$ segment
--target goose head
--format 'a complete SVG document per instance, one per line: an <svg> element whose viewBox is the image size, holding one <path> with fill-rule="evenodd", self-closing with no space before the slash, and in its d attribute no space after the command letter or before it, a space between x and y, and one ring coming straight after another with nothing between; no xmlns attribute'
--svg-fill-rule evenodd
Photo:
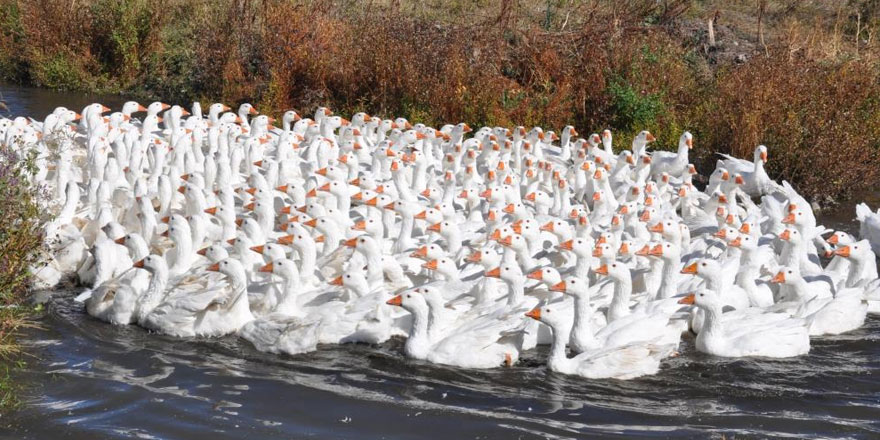
<svg viewBox="0 0 880 440"><path fill-rule="evenodd" d="M446 253L444 249L440 246L434 243L425 245L418 248L409 255L414 258L419 258L426 261L434 260L438 260L445 257Z"/></svg>
<svg viewBox="0 0 880 440"><path fill-rule="evenodd" d="M215 263L207 268L208 271L212 271L219 272L227 276L234 284L241 285L245 284L247 276L244 267L241 262L234 258L228 258Z"/></svg>
<svg viewBox="0 0 880 440"><path fill-rule="evenodd" d="M364 231L369 235L374 238L379 239L383 238L384 230L382 222L374 218L368 218L368 219L359 221L353 226L353 230L358 231Z"/></svg>
<svg viewBox="0 0 880 440"><path fill-rule="evenodd" d="M861 240L851 244L840 247L834 251L834 254L849 259L863 262L875 258L867 239Z"/></svg>
<svg viewBox="0 0 880 440"><path fill-rule="evenodd" d="M549 287L554 285L562 281L561 274L554 267L547 266L534 270L527 275L527 278L539 281L543 284Z"/></svg>
<svg viewBox="0 0 880 440"><path fill-rule="evenodd" d="M570 313L568 317L562 310L557 310L557 306L553 305L546 305L541 307L537 307L525 314L528 317L541 322L549 326L554 329L559 329L564 328L568 325L566 323L570 318Z"/></svg>
<svg viewBox="0 0 880 440"><path fill-rule="evenodd" d="M717 293L710 290L703 289L682 298L677 302L680 304L694 305L697 307L708 310L721 310L724 305Z"/></svg>
<svg viewBox="0 0 880 440"><path fill-rule="evenodd" d="M760 162L766 163L768 159L768 148L764 145L760 145L755 149L754 156L754 163L756 164Z"/></svg>
<svg viewBox="0 0 880 440"><path fill-rule="evenodd" d="M353 293L355 297L361 297L370 293L370 286L364 271L350 271L336 278L329 283L333 285L341 286Z"/></svg>
<svg viewBox="0 0 880 440"><path fill-rule="evenodd" d="M451 259L444 257L428 261L422 264L422 268L433 271L446 280L453 280L458 277L459 271L455 263Z"/></svg>
<svg viewBox="0 0 880 440"><path fill-rule="evenodd" d="M684 148L691 149L693 148L693 135L688 131L686 131L680 136L678 145L680 150Z"/></svg>
<svg viewBox="0 0 880 440"><path fill-rule="evenodd" d="M415 315L426 316L429 310L426 298L422 292L419 291L424 287L416 287L418 288L409 289L387 301L386 304L401 307Z"/></svg>
<svg viewBox="0 0 880 440"><path fill-rule="evenodd" d="M487 248L484 248L473 251L465 260L470 263L475 263L480 265L487 270L498 266L502 259L503 255L494 249Z"/></svg>
<svg viewBox="0 0 880 440"><path fill-rule="evenodd" d="M269 263L260 267L258 272L265 273L269 273L278 276L284 280L291 281L295 281L299 280L299 271L296 264L292 260L281 257L273 260Z"/></svg>
<svg viewBox="0 0 880 440"><path fill-rule="evenodd" d="M593 240L587 237L577 237L561 243L557 246L563 250L568 250L574 252L577 256L582 258L592 256Z"/></svg>
<svg viewBox="0 0 880 440"><path fill-rule="evenodd" d="M550 288L551 291L555 291L581 299L590 299L590 289L588 283L576 277L568 277L563 281L561 281Z"/></svg>
<svg viewBox="0 0 880 440"><path fill-rule="evenodd" d="M835 231L827 240L828 243L832 245L841 246L849 245L855 243L856 240L849 234L843 231Z"/></svg>
<svg viewBox="0 0 880 440"><path fill-rule="evenodd" d="M604 275L609 277L616 282L620 282L624 281L631 282L631 275L628 265L618 261L613 261L609 263L601 265L595 272L600 275Z"/></svg>
<svg viewBox="0 0 880 440"><path fill-rule="evenodd" d="M134 263L132 267L143 269L155 275L161 273L167 274L168 270L167 263L163 257L156 255L149 255Z"/></svg>
<svg viewBox="0 0 880 440"><path fill-rule="evenodd" d="M703 279L709 279L718 276L721 272L721 266L717 261L708 259L701 259L695 262L681 270L681 274L687 274L696 275Z"/></svg>
<svg viewBox="0 0 880 440"><path fill-rule="evenodd" d="M518 264L504 263L497 267L486 272L485 275L488 277L499 278L511 285L523 283L523 274L522 270Z"/></svg>
<svg viewBox="0 0 880 440"><path fill-rule="evenodd" d="M219 244L213 244L213 245L200 249L197 253L215 263L225 259L230 257L226 248Z"/></svg>

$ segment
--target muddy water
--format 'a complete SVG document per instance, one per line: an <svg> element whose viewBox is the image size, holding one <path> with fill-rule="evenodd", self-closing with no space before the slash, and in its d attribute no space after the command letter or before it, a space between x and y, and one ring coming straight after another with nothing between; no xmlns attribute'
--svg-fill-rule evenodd
<svg viewBox="0 0 880 440"><path fill-rule="evenodd" d="M233 439L342 438L353 439L404 438L482 439L616 437L703 437L724 434L742 437L880 438L880 320L872 319L859 331L840 337L814 339L810 355L792 360L727 360L708 357L694 351L692 338L682 342L682 356L665 362L659 375L631 381L592 381L549 373L543 367L545 350L529 353L518 367L488 371L465 371L404 359L400 340L378 346L354 345L328 347L311 354L291 357L263 354L239 339L181 340L149 333L137 327L114 327L90 318L72 299L75 292L53 292L47 304L48 313L40 322L42 329L28 332L25 342L36 357L18 378L25 386L25 405L18 412L0 417L0 438L176 438ZM0 86L0 92L16 114L43 115L59 104L79 109L96 97ZM853 228L851 205L822 220L827 226ZM104 96L104 103L118 105L123 99Z"/></svg>

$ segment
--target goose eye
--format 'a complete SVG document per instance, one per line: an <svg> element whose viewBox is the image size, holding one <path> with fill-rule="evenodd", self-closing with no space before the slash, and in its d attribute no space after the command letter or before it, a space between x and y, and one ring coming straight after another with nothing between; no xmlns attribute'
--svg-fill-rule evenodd
<svg viewBox="0 0 880 440"><path fill-rule="evenodd" d="M409 294L406 295L407 298L411 298L411 295Z"/></svg>

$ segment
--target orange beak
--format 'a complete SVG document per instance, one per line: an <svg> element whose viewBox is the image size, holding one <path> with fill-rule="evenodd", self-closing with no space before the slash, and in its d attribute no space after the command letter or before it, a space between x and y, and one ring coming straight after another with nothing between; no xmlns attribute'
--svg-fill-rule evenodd
<svg viewBox="0 0 880 440"><path fill-rule="evenodd" d="M658 244L650 250L649 255L659 257L663 255L662 249L662 245Z"/></svg>
<svg viewBox="0 0 880 440"><path fill-rule="evenodd" d="M535 192L531 192L525 196L525 200L534 202L536 198L536 194Z"/></svg>
<svg viewBox="0 0 880 440"><path fill-rule="evenodd" d="M543 280L543 271L539 269L528 274L527 277L529 279L539 280Z"/></svg>
<svg viewBox="0 0 880 440"><path fill-rule="evenodd" d="M555 226L554 228L554 224L552 221L543 225L539 228L541 231L554 232Z"/></svg>
<svg viewBox="0 0 880 440"><path fill-rule="evenodd" d="M678 304L684 304L693 305L695 302L695 294L691 294L681 298L678 302Z"/></svg>
<svg viewBox="0 0 880 440"><path fill-rule="evenodd" d="M534 308L534 309L525 314L525 316L529 317L536 320L540 320L541 318L541 313L540 308Z"/></svg>
<svg viewBox="0 0 880 440"><path fill-rule="evenodd" d="M790 240L790 230L786 229L779 235L779 238L786 241Z"/></svg>
<svg viewBox="0 0 880 440"><path fill-rule="evenodd" d="M649 229L650 232L663 233L664 229L662 223L657 223L657 224L650 226Z"/></svg>
<svg viewBox="0 0 880 440"><path fill-rule="evenodd" d="M330 182L326 183L320 187L319 188L320 191L330 192L330 183L328 183Z"/></svg>
<svg viewBox="0 0 880 440"><path fill-rule="evenodd" d="M255 208L255 202L252 202L245 205L244 208L250 211L253 211Z"/></svg>
<svg viewBox="0 0 880 440"><path fill-rule="evenodd" d="M377 206L378 197L374 197L366 202L365 204L368 206Z"/></svg>
<svg viewBox="0 0 880 440"><path fill-rule="evenodd" d="M684 274L697 274L697 263L694 263L682 269L681 273Z"/></svg>
<svg viewBox="0 0 880 440"><path fill-rule="evenodd" d="M289 187L288 185L283 185L278 187L277 186L276 190L287 193L286 192L288 191Z"/></svg>
<svg viewBox="0 0 880 440"><path fill-rule="evenodd" d="M262 254L264 250L264 246L263 245L260 245L256 246L250 247L250 251L251 250L257 253Z"/></svg>
<svg viewBox="0 0 880 440"><path fill-rule="evenodd" d="M366 226L366 222L364 221L358 221L353 227L354 230L360 231L364 231Z"/></svg>
<svg viewBox="0 0 880 440"><path fill-rule="evenodd" d="M573 240L569 240L559 244L558 247L563 250L573 251Z"/></svg>
<svg viewBox="0 0 880 440"><path fill-rule="evenodd" d="M206 255L208 248L206 247L207 248L203 248L198 251L197 250L197 254L202 256L206 256Z"/></svg>
<svg viewBox="0 0 880 440"><path fill-rule="evenodd" d="M353 248L356 247L357 242L357 238L352 238L348 240L345 240L343 243L345 246Z"/></svg>
<svg viewBox="0 0 880 440"><path fill-rule="evenodd" d="M650 251L650 247L647 245L646 245L635 253L635 254L639 256L648 256Z"/></svg>
<svg viewBox="0 0 880 440"><path fill-rule="evenodd" d="M317 196L317 192L314 188L307 192L306 197L311 198L313 198Z"/></svg>
<svg viewBox="0 0 880 440"><path fill-rule="evenodd" d="M795 222L795 217L793 213L789 213L782 221L783 224L794 224Z"/></svg>
<svg viewBox="0 0 880 440"><path fill-rule="evenodd" d="M592 253L593 257L599 258L602 257L603 253L603 251L601 247L597 246L598 247L595 247L593 252Z"/></svg>
<svg viewBox="0 0 880 440"><path fill-rule="evenodd" d="M409 255L412 257L419 258L423 258L427 256L428 250L427 246L422 246L412 253Z"/></svg>
<svg viewBox="0 0 880 440"><path fill-rule="evenodd" d="M607 264L604 264L595 270L595 273L602 275L606 275L607 276L609 272L608 273L608 268Z"/></svg>
<svg viewBox="0 0 880 440"><path fill-rule="evenodd" d="M760 159L764 162L766 163L768 159L767 153L764 151L763 150L760 154Z"/></svg>
<svg viewBox="0 0 880 440"><path fill-rule="evenodd" d="M120 245L124 245L125 241L125 237L123 236L118 239L114 240L115 243Z"/></svg>
<svg viewBox="0 0 880 440"><path fill-rule="evenodd" d="M497 267L485 273L485 276L488 277L496 278L500 278L501 270L500 272L500 267Z"/></svg>
<svg viewBox="0 0 880 440"><path fill-rule="evenodd" d="M839 240L837 235L835 234L834 234L826 241L830 244L834 244L834 245L838 244Z"/></svg>
<svg viewBox="0 0 880 440"><path fill-rule="evenodd" d="M441 223L437 223L428 227L428 231L439 232L437 233L441 232Z"/></svg>
<svg viewBox="0 0 880 440"><path fill-rule="evenodd" d="M722 228L714 234L715 237L720 238L726 238L726 230Z"/></svg>
<svg viewBox="0 0 880 440"><path fill-rule="evenodd" d="M510 214L513 214L515 210L515 205L513 204L508 204L503 210L503 212Z"/></svg>
<svg viewBox="0 0 880 440"><path fill-rule="evenodd" d="M772 283L780 284L785 282L785 277L784 272L781 271L775 275L771 280Z"/></svg>
<svg viewBox="0 0 880 440"><path fill-rule="evenodd" d="M391 299L386 302L386 304L396 306L402 306L402 297L401 295L397 295Z"/></svg>
<svg viewBox="0 0 880 440"><path fill-rule="evenodd" d="M729 246L734 247L740 247L741 245L741 237L737 237L737 238L730 242L729 245Z"/></svg>
<svg viewBox="0 0 880 440"><path fill-rule="evenodd" d="M850 258L851 250L849 246L844 246L832 252L835 256L836 255L846 258Z"/></svg>
<svg viewBox="0 0 880 440"><path fill-rule="evenodd" d="M627 243L625 242L623 243L622 243L618 251L618 253L623 254L628 254L629 252L629 248Z"/></svg>
<svg viewBox="0 0 880 440"><path fill-rule="evenodd" d="M566 292L566 281L562 281L550 287L549 291L562 292Z"/></svg>
<svg viewBox="0 0 880 440"><path fill-rule="evenodd" d="M474 252L467 256L467 261L473 263L478 263L482 260L482 256L481 252ZM427 254L427 249L425 247L426 251L425 251Z"/></svg>
<svg viewBox="0 0 880 440"><path fill-rule="evenodd" d="M422 220L426 219L426 211L421 211L421 212L415 215L414 218L417 219L422 219Z"/></svg>
<svg viewBox="0 0 880 440"><path fill-rule="evenodd" d="M431 270L437 270L438 266L438 260L435 259L422 264L421 266L426 269Z"/></svg>
<svg viewBox="0 0 880 440"><path fill-rule="evenodd" d="M143 268L144 266L144 259L141 259L133 264L133 267L136 268Z"/></svg>
<svg viewBox="0 0 880 440"><path fill-rule="evenodd" d="M259 272L268 273L272 273L274 268L273 263L269 263L259 268Z"/></svg>
<svg viewBox="0 0 880 440"><path fill-rule="evenodd" d="M330 281L329 285L339 286L343 286L343 280L342 276L339 276Z"/></svg>
<svg viewBox="0 0 880 440"><path fill-rule="evenodd" d="M750 232L750 228L749 223L743 223L740 229L739 228L739 232L745 234L749 234Z"/></svg>
<svg viewBox="0 0 880 440"><path fill-rule="evenodd" d="M215 263L207 268L208 272L209 271L219 272L219 263Z"/></svg>

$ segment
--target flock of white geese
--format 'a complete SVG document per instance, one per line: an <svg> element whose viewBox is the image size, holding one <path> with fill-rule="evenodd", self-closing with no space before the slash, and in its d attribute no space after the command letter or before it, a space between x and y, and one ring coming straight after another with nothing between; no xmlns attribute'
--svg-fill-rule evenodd
<svg viewBox="0 0 880 440"><path fill-rule="evenodd" d="M129 101L117 112L96 102L77 112L60 107L41 121L26 118L0 119L0 141L23 155L36 150L38 171L28 177L50 195L45 208L55 216L45 227L45 260L35 269L38 287L48 288L71 280L89 288L76 298L93 317L118 325L136 324L152 331L180 337L241 336L261 351L296 354L317 350L322 344L380 343L394 337L405 337L405 356L465 368L493 368L516 363L523 351L549 343L548 369L589 378L633 378L658 372L662 359L677 355L681 337L693 331L697 350L719 357L790 357L808 354L811 338L851 331L863 325L867 314L880 312L880 286L874 252L880 250L880 216L860 204L861 239L817 225L811 205L785 182L775 183L764 171L769 149L758 145L752 162L722 155L703 192L691 182L697 172L687 157L695 141L690 133L681 134L676 151L647 151L654 138L647 130L635 136L629 148L614 144L610 130L583 137L570 125L557 133L539 128L470 127L464 123L436 128L357 113L348 120L320 107L310 119L288 110L279 122L244 103L236 111L216 102L204 113L197 102L189 110L155 101L147 107Z"/></svg>

